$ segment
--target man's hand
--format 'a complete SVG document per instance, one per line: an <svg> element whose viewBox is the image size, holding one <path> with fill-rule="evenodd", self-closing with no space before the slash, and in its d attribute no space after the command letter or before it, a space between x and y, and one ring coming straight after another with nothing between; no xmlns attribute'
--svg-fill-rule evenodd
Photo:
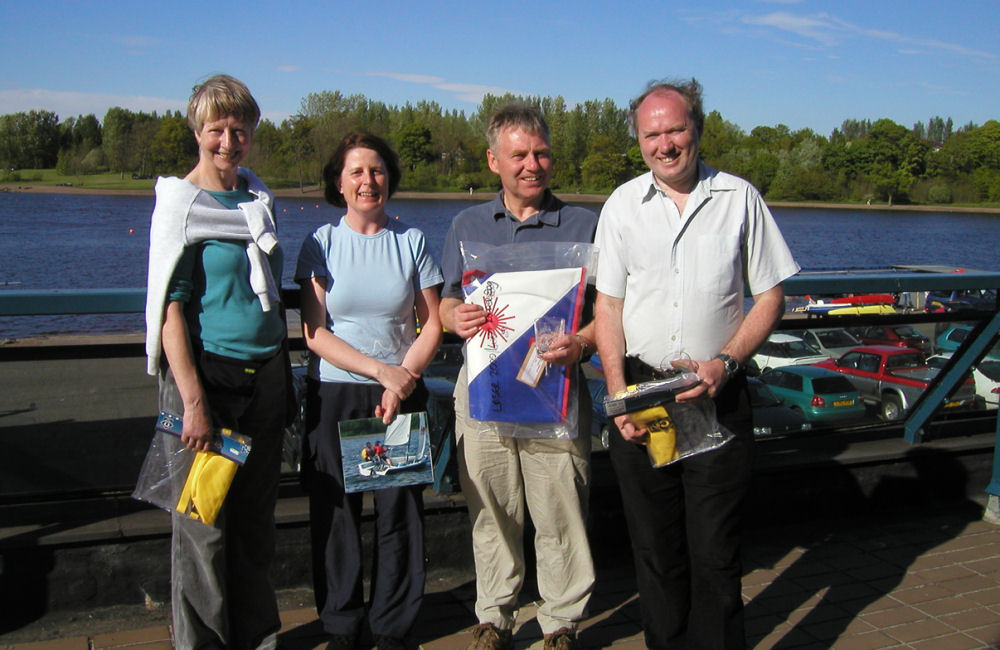
<svg viewBox="0 0 1000 650"><path fill-rule="evenodd" d="M463 339L468 339L475 335L486 321L486 313L483 307L475 304L461 303L455 307L452 318L454 322L454 333Z"/></svg>
<svg viewBox="0 0 1000 650"><path fill-rule="evenodd" d="M581 359L584 351L584 344L582 338L575 334L565 334L553 340L552 348L546 352L539 355L539 357L549 363L566 366L572 365Z"/></svg>
<svg viewBox="0 0 1000 650"><path fill-rule="evenodd" d="M709 398L714 398L719 392L728 379L724 364L721 359L713 359L708 361L697 362L686 360L677 360L670 362L673 367L696 373L702 379L700 383L688 390L676 395L676 401L680 403L692 401L707 394Z"/></svg>
<svg viewBox="0 0 1000 650"><path fill-rule="evenodd" d="M640 428L633 422L628 414L624 414L615 417L613 421L618 428L624 440L635 443L645 444L648 439L648 432L645 428Z"/></svg>

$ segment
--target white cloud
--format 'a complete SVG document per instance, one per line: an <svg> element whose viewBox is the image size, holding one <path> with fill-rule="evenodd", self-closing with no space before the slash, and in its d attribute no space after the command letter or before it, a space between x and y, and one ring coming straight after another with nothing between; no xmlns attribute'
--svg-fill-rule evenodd
<svg viewBox="0 0 1000 650"><path fill-rule="evenodd" d="M834 46L852 37L859 37L910 46L904 53L910 54L915 52L914 48L929 50L942 50L963 56L986 59L997 59L996 54L934 39L927 39L912 37L886 30L863 27L824 13L807 16L796 15L788 12L775 12L760 16L747 16L742 19L747 24L769 27L793 33L826 46Z"/></svg>
<svg viewBox="0 0 1000 650"><path fill-rule="evenodd" d="M805 38L816 41L828 46L836 44L840 38L834 33L838 29L831 23L820 19L794 15L786 12L775 12L762 16L749 16L744 18L744 22L754 25L771 27L796 34Z"/></svg>
<svg viewBox="0 0 1000 650"><path fill-rule="evenodd" d="M425 85L453 94L459 100L476 104L480 103L484 95L488 94L497 95L502 95L509 92L518 95L527 94L522 92L510 89L487 85L450 82L443 78L437 76L387 72L369 72L370 76L386 77L400 81Z"/></svg>
<svg viewBox="0 0 1000 650"><path fill-rule="evenodd" d="M108 109L115 106L137 111L162 113L168 110L186 111L187 100L127 95L119 95L65 91L56 91L45 89L0 89L0 114L13 113L32 110L46 110L56 113L61 120L78 115L93 114L101 120Z"/></svg>

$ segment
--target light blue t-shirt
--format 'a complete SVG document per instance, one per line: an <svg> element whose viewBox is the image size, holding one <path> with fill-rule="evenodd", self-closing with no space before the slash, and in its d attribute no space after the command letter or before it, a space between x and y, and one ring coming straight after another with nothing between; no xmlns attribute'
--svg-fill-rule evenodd
<svg viewBox="0 0 1000 650"><path fill-rule="evenodd" d="M342 218L338 223L321 226L303 242L294 278L301 284L314 277L326 277L327 327L338 337L365 355L389 364L400 364L416 337L414 298L418 291L443 283L442 273L426 249L426 239L421 231L391 218L384 229L373 235L364 235L352 230ZM377 383L373 378L346 371L311 354L309 372L311 378L332 382Z"/></svg>

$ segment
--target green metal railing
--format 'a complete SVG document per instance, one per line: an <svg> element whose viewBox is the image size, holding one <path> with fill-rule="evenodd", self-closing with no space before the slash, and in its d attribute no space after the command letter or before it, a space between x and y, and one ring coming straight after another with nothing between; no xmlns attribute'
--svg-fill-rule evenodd
<svg viewBox="0 0 1000 650"><path fill-rule="evenodd" d="M1000 305L994 304L992 310L972 309L942 314L914 312L880 316L827 316L808 320L806 327L845 326L870 323L874 320L900 323L953 321L976 322L973 332L954 355L948 366L937 375L929 388L907 413L904 425L904 438L914 445L923 441L927 424L941 403L965 378L1000 332ZM942 267L929 268L895 267L889 269L804 272L786 281L784 287L787 296L888 293L897 294L942 291L990 289L1000 293L1000 272L962 272ZM51 290L43 291L21 290L0 291L0 316L81 314L140 313L144 311L145 289L94 289L90 290ZM1000 423L998 423L992 481L986 491L1000 497ZM19 348L16 353L8 347L0 347L0 361L26 358L32 351ZM298 289L283 289L285 305L294 308L298 306ZM803 328L803 321L787 319L781 324L784 329Z"/></svg>

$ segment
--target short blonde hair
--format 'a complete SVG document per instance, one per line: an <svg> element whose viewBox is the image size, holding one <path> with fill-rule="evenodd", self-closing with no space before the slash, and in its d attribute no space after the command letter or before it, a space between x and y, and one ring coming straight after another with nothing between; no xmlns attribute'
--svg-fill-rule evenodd
<svg viewBox="0 0 1000 650"><path fill-rule="evenodd" d="M187 109L187 119L190 129L199 134L205 122L228 116L232 116L247 124L251 131L255 129L260 119L260 108L245 84L229 75L219 74L194 87Z"/></svg>

